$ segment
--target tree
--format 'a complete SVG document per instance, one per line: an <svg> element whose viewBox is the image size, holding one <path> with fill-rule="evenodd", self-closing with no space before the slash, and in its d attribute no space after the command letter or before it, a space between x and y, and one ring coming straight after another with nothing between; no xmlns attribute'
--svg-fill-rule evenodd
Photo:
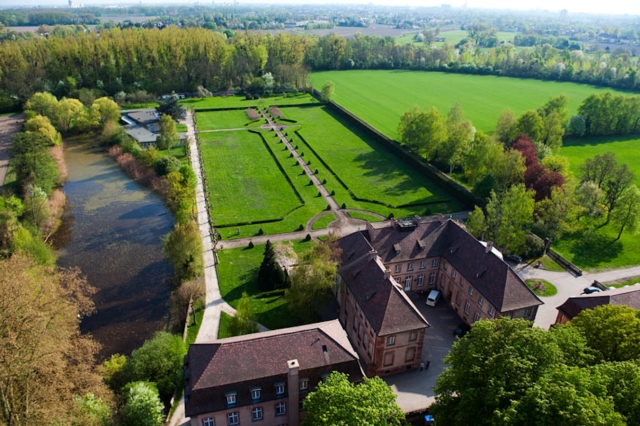
<svg viewBox="0 0 640 426"><path fill-rule="evenodd" d="M405 416L396 402L396 397L391 388L379 377L365 378L362 383L357 385L349 381L347 375L337 372L332 372L330 376L305 398L303 408L307 414L302 424L306 426L335 425L365 425L379 426L404 424Z"/></svg>
<svg viewBox="0 0 640 426"><path fill-rule="evenodd" d="M51 215L49 207L49 200L47 194L40 188L34 185L27 185L24 191L25 213L28 221L32 224L41 232L42 232Z"/></svg>
<svg viewBox="0 0 640 426"><path fill-rule="evenodd" d="M117 103L109 98L105 97L101 97L94 101L91 107L91 113L94 118L102 125L109 121L117 122L120 118L120 109Z"/></svg>
<svg viewBox="0 0 640 426"><path fill-rule="evenodd" d="M537 110L538 114L543 118L553 114L557 114L559 120L562 126L568 121L570 112L567 106L570 98L563 94L550 98L548 102Z"/></svg>
<svg viewBox="0 0 640 426"><path fill-rule="evenodd" d="M514 185L524 182L524 174L526 169L524 156L520 152L513 149L509 149L500 152L494 157L490 172L494 175L497 182L497 185L500 191L504 190Z"/></svg>
<svg viewBox="0 0 640 426"><path fill-rule="evenodd" d="M255 318L253 311L251 300L247 293L243 292L242 296L238 304L238 308L236 309L236 313L231 319L229 326L229 331L232 336L239 336L258 332L259 330L258 324Z"/></svg>
<svg viewBox="0 0 640 426"><path fill-rule="evenodd" d="M334 96L335 86L333 82L332 81L328 81L323 84L321 92L321 99L323 102L327 102L331 100L332 100L333 96Z"/></svg>
<svg viewBox="0 0 640 426"><path fill-rule="evenodd" d="M495 133L496 140L502 143L506 146L509 146L513 140L516 124L515 116L512 110L509 109L502 111L498 117Z"/></svg>
<svg viewBox="0 0 640 426"><path fill-rule="evenodd" d="M258 277L258 286L261 291L270 291L276 289L280 289L285 287L285 275L283 269L278 263L273 246L268 239L265 246L264 257L259 270Z"/></svg>
<svg viewBox="0 0 640 426"><path fill-rule="evenodd" d="M544 124L543 120L537 112L532 110L528 110L523 113L517 120L515 126L515 135L524 134L528 135L531 139L535 141L539 141L543 133L544 129Z"/></svg>
<svg viewBox="0 0 640 426"><path fill-rule="evenodd" d="M167 149L170 153L173 146L178 143L179 137L177 133L176 126L175 122L170 115L162 114L160 121L160 134L157 138L156 143L157 147L162 150Z"/></svg>
<svg viewBox="0 0 640 426"><path fill-rule="evenodd" d="M565 131L559 115L557 112L553 112L543 117L543 129L539 141L553 150L557 150L562 147L563 138Z"/></svg>
<svg viewBox="0 0 640 426"><path fill-rule="evenodd" d="M29 132L38 133L46 139L51 146L60 146L62 143L62 139L60 134L53 126L48 118L40 115L35 116L25 121L24 126L24 131Z"/></svg>
<svg viewBox="0 0 640 426"><path fill-rule="evenodd" d="M470 334L456 342L451 351L444 359L449 366L436 380L436 403L430 407L438 425L490 425L503 424L507 415L513 416L510 407L513 402L521 400L526 394L527 390L553 368L563 362L564 358L562 350L555 342L551 332L532 327L528 321L503 318L492 320L481 320L474 323Z"/></svg>
<svg viewBox="0 0 640 426"><path fill-rule="evenodd" d="M168 99L160 102L158 107L156 107L156 113L163 115L168 115L176 121L178 121L185 118L186 114L185 108L180 105L177 97L173 96Z"/></svg>
<svg viewBox="0 0 640 426"><path fill-rule="evenodd" d="M489 238L492 238L498 246L511 253L516 253L523 249L525 244L526 228L533 223L534 195L532 191L527 191L522 183L511 187L498 196L494 191L486 207L486 216Z"/></svg>
<svg viewBox="0 0 640 426"><path fill-rule="evenodd" d="M291 285L285 294L291 310L302 318L313 319L316 306L331 296L331 290L335 284L337 273L338 260L340 256L334 236L323 242L313 242L311 248L301 255L298 265L290 274Z"/></svg>
<svg viewBox="0 0 640 426"><path fill-rule="evenodd" d="M421 110L415 106L412 109L404 113L401 117L398 131L401 137L401 141L407 146L419 155L424 155L427 159L431 159L437 151L438 147L447 139L447 130L445 120L436 108L432 108L429 110Z"/></svg>
<svg viewBox="0 0 640 426"><path fill-rule="evenodd" d="M546 235L554 239L558 239L563 235L574 230L578 217L579 209L573 193L557 186L551 189L550 196L538 201L535 206L536 227Z"/></svg>
<svg viewBox="0 0 640 426"><path fill-rule="evenodd" d="M151 340L147 340L141 347L133 351L128 362L131 373L130 379L136 381L146 381L156 383L161 399L165 401L169 400L175 389L182 386L183 372L183 359L186 354L187 349L180 335L175 335L165 332L157 332Z"/></svg>
<svg viewBox="0 0 640 426"><path fill-rule="evenodd" d="M489 173L493 166L495 160L498 156L503 155L504 149L502 145L494 141L481 131L477 131L467 150L462 152L462 166L466 180L469 184L474 185L481 179ZM490 196L488 191L486 197Z"/></svg>
<svg viewBox="0 0 640 426"><path fill-rule="evenodd" d="M190 220L185 223L177 223L173 230L165 238L163 246L165 254L171 262L178 277L183 281L189 280L198 276L202 275L204 267L203 264L203 251L202 242L198 226L195 221Z"/></svg>
<svg viewBox="0 0 640 426"><path fill-rule="evenodd" d="M173 172L178 172L182 166L182 163L175 156L170 155L159 158L154 164L154 169L155 173L159 176L165 176Z"/></svg>
<svg viewBox="0 0 640 426"><path fill-rule="evenodd" d="M0 257L7 257L13 252L15 236L21 227L19 217L24 213L24 206L20 198L13 196L8 197L0 196Z"/></svg>
<svg viewBox="0 0 640 426"><path fill-rule="evenodd" d="M438 158L449 166L449 173L452 173L454 167L462 162L463 153L467 151L471 142L474 140L475 133L475 129L469 120L465 120L460 105L457 104L452 107L446 122L447 130L447 140L441 144L438 153Z"/></svg>
<svg viewBox="0 0 640 426"><path fill-rule="evenodd" d="M58 102L55 119L52 121L57 129L62 133L68 133L77 121L82 121L83 117L82 116L86 114L84 105L79 100L71 98L63 98Z"/></svg>
<svg viewBox="0 0 640 426"><path fill-rule="evenodd" d="M130 384L126 397L126 401L123 410L122 426L161 426L163 423L163 405L158 395L158 391L150 383L138 382Z"/></svg>
<svg viewBox="0 0 640 426"><path fill-rule="evenodd" d="M475 206L474 210L470 213L466 225L470 233L475 236L480 240L484 240L484 236L488 228L484 212L479 206Z"/></svg>
<svg viewBox="0 0 640 426"><path fill-rule="evenodd" d="M497 191L498 187L498 184L496 179L492 173L488 173L474 185L472 192L479 197L483 199L488 199L490 196L492 191Z"/></svg>
<svg viewBox="0 0 640 426"><path fill-rule="evenodd" d="M634 233L640 225L640 191L635 185L631 185L628 189L625 190L618 201L618 207L611 215L611 221L615 224L620 226L620 230L615 241L619 240L625 228L629 232Z"/></svg>
<svg viewBox="0 0 640 426"><path fill-rule="evenodd" d="M36 115L46 116L52 122L56 122L58 107L58 101L56 97L47 92L37 92L25 103L24 108L25 111L32 111Z"/></svg>
<svg viewBox="0 0 640 426"><path fill-rule="evenodd" d="M0 357L0 423L9 425L40 424L74 424L77 407L74 398L92 393L98 398L111 405L113 397L94 368L94 359L99 347L89 336L80 334L79 317L89 315L95 310L91 297L95 290L88 285L78 270L55 270L50 267L36 265L34 261L14 253L9 259L0 260Z"/></svg>
<svg viewBox="0 0 640 426"><path fill-rule="evenodd" d="M640 400L637 395L640 395L640 367L636 361L628 361L626 362L620 362L602 363L593 367L592 371L592 375L599 378L600 384L606 388L607 394L611 396L616 411L625 416L628 424L637 426L640 421Z"/></svg>
<svg viewBox="0 0 640 426"><path fill-rule="evenodd" d="M568 127L568 133L571 135L584 136L586 129L586 124L584 118L580 115L573 115L570 119Z"/></svg>
<svg viewBox="0 0 640 426"><path fill-rule="evenodd" d="M611 362L633 360L640 358L640 311L627 306L606 304L592 309L583 310L580 314L572 319L571 326L576 328L585 338L588 345L595 353L596 361L601 362L606 361Z"/></svg>
<svg viewBox="0 0 640 426"><path fill-rule="evenodd" d="M604 213L604 207L601 203L603 196L603 192L597 185L597 184L591 181L585 181L577 188L575 193L578 204L582 210L582 216L594 221L596 221L603 217Z"/></svg>
<svg viewBox="0 0 640 426"><path fill-rule="evenodd" d="M14 135L12 150L12 166L16 173L19 184L25 189L28 185L36 186L44 191L49 196L52 192L54 187L60 183L60 178L58 169L49 151L49 143L47 139L39 133L27 132L22 132Z"/></svg>
<svg viewBox="0 0 640 426"><path fill-rule="evenodd" d="M72 424L74 426L79 426L83 425L92 426L109 426L113 424L113 412L111 407L104 401L100 398L98 398L92 393L88 393L82 397L76 396L74 398L76 405L74 412L74 420Z"/></svg>

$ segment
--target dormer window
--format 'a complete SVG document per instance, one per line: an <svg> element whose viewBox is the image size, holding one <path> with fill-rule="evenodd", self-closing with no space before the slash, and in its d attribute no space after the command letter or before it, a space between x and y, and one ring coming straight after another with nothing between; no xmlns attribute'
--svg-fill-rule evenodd
<svg viewBox="0 0 640 426"><path fill-rule="evenodd" d="M401 249L400 244L394 244L393 247L396 254L400 254L401 253Z"/></svg>
<svg viewBox="0 0 640 426"><path fill-rule="evenodd" d="M227 406L233 406L236 404L237 400L237 393L235 392L230 392L225 394L226 398Z"/></svg>
<svg viewBox="0 0 640 426"><path fill-rule="evenodd" d="M253 401L257 401L260 400L261 396L261 388L257 387L258 388L252 388L251 391L251 398Z"/></svg>
<svg viewBox="0 0 640 426"><path fill-rule="evenodd" d="M280 382L275 384L275 389L276 395L277 397L281 397L284 396L285 390L285 384L282 382Z"/></svg>
<svg viewBox="0 0 640 426"><path fill-rule="evenodd" d="M420 251L424 251L426 248L426 246L424 242L420 240L418 240L417 243L418 246Z"/></svg>

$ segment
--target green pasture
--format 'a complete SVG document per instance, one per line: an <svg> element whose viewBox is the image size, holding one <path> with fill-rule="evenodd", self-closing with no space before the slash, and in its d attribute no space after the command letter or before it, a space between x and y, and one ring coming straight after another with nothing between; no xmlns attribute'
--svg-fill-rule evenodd
<svg viewBox="0 0 640 426"><path fill-rule="evenodd" d="M199 131L207 130L234 129L259 126L264 123L264 120L251 121L244 110L229 110L227 111L216 111L200 112L196 113L197 127Z"/></svg>
<svg viewBox="0 0 640 426"><path fill-rule="evenodd" d="M295 95L281 95L250 100L246 100L244 96L215 97L205 98L191 98L180 101L183 106L187 107L192 106L197 110L215 108L232 108L241 107L245 108L252 107L262 107L288 105L296 105L304 103L313 103L318 101L310 95L306 93L302 93Z"/></svg>
<svg viewBox="0 0 640 426"><path fill-rule="evenodd" d="M245 131L229 132L200 133L201 148L204 165L209 181L207 182L212 202L212 219L215 225L221 225L272 219L276 219L285 215L300 204L293 190L266 149L258 135Z"/></svg>
<svg viewBox="0 0 640 426"><path fill-rule="evenodd" d="M298 121L302 126L299 132L316 152L341 179L358 198L382 202L394 206L407 204L447 202L451 197L415 170L405 164L398 158L361 132L332 111L325 107L299 108L292 107L286 109L287 116ZM407 207L406 209L418 214L424 214L425 206L419 207ZM454 201L445 206L453 211L460 207ZM388 212L389 208L382 210Z"/></svg>
<svg viewBox="0 0 640 426"><path fill-rule="evenodd" d="M585 160L610 151L614 153L619 163L626 163L636 178L635 183L640 187L640 137L636 136L601 137L573 138L564 140L559 154L568 158L570 162L570 169L576 176L580 176L580 167Z"/></svg>
<svg viewBox="0 0 640 426"><path fill-rule="evenodd" d="M352 70L340 71L313 72L311 76L314 87L321 87L328 80L333 81L335 85L334 100L388 136L398 140L397 130L400 116L414 105L425 107L434 106L445 115L456 102L461 105L466 116L477 128L487 132L493 131L498 116L502 110L510 108L518 115L529 109L535 109L547 102L550 97L565 93L569 98L569 109L575 114L582 100L591 94L606 91L616 91L588 85L564 82L555 82L505 77L471 75L435 72L392 70Z"/></svg>
<svg viewBox="0 0 640 426"><path fill-rule="evenodd" d="M216 267L219 282L221 297L235 309L244 291L251 297L252 307L258 322L270 329L276 329L300 325L301 321L290 313L282 290L265 293L259 291L257 278L260 265L263 259L264 245L262 244L251 249L245 248L225 249L218 252L219 262ZM308 248L311 242L300 241L293 243L293 248L296 253L300 253ZM229 337L227 330L229 317L222 322L219 336Z"/></svg>

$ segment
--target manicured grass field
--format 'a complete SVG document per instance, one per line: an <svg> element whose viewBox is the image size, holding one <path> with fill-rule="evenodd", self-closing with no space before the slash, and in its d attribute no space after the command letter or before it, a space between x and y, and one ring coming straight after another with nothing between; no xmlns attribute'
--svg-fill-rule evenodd
<svg viewBox="0 0 640 426"><path fill-rule="evenodd" d="M400 116L414 105L425 107L435 106L442 114L447 114L451 107L457 103L461 105L466 117L472 121L475 127L487 132L493 132L498 115L502 110L510 108L518 115L529 109L535 109L547 102L550 97L565 93L569 98L569 109L575 113L583 99L593 93L613 90L575 83L542 81L530 79L415 71L393 70L352 70L344 71L314 72L311 76L314 87L321 87L329 79L335 83L334 100L376 128L394 139L398 139L397 130Z"/></svg>
<svg viewBox="0 0 640 426"><path fill-rule="evenodd" d="M329 224L330 223L336 220L335 216L331 213L328 214L323 216L317 219L314 223L312 227L313 230L322 229L326 228Z"/></svg>
<svg viewBox="0 0 640 426"><path fill-rule="evenodd" d="M303 127L298 131L316 152L342 180L356 196L362 199L378 201L394 206L419 203L431 203L444 202L450 198L445 192L399 159L362 133L352 127L336 114L325 107L286 108L286 116L298 121Z"/></svg>
<svg viewBox="0 0 640 426"><path fill-rule="evenodd" d="M268 152L259 136L245 131L200 133L201 148L204 165L209 180L207 183L213 204L212 209L212 219L215 225L223 225L244 222L252 222L271 219L278 219L301 204L294 192L275 162Z"/></svg>
<svg viewBox="0 0 640 426"><path fill-rule="evenodd" d="M347 212L347 214L351 217L355 219L360 219L368 221L372 223L375 222L380 222L385 220L374 215L369 214L360 212Z"/></svg>
<svg viewBox="0 0 640 426"><path fill-rule="evenodd" d="M264 120L251 121L244 110L228 110L230 111L198 112L196 115L197 127L199 131L206 130L233 129L244 128L250 126L260 125L264 123Z"/></svg>
<svg viewBox="0 0 640 426"><path fill-rule="evenodd" d="M227 303L236 308L244 291L251 297L252 306L258 322L271 329L275 329L299 325L302 321L292 315L287 307L283 291L267 293L260 293L257 280L259 267L263 259L264 245L257 245L252 249L243 248L227 249L218 252L219 262L216 268L218 276L221 295ZM309 247L310 242L299 241L292 244L296 253L300 253ZM220 323L228 328L228 318L225 318L226 323ZM226 334L221 326L221 334Z"/></svg>
<svg viewBox="0 0 640 426"><path fill-rule="evenodd" d="M282 95L250 100L246 100L244 96L214 97L201 99L201 98L186 99L179 102L186 107L193 106L196 110L214 108L230 108L241 107L245 108L262 106L266 107L270 106L293 105L304 103L316 103L318 101L310 95L305 93L300 93L302 94L285 96Z"/></svg>
<svg viewBox="0 0 640 426"><path fill-rule="evenodd" d="M625 232L618 241L614 241L620 228L610 224L595 231L590 235L585 232L579 232L572 235L565 236L560 240L554 241L552 248L576 265L583 269L590 271L619 268L633 266L640 264L640 239L635 235Z"/></svg>
<svg viewBox="0 0 640 426"><path fill-rule="evenodd" d="M585 160L610 151L614 153L619 163L626 163L630 169L635 175L636 179L635 181L636 185L640 185L640 138L637 136L613 137L604 137L582 138L568 139L563 142L563 146L560 151L560 155L568 157L570 161L570 166L571 170L576 176L580 176L580 167Z"/></svg>

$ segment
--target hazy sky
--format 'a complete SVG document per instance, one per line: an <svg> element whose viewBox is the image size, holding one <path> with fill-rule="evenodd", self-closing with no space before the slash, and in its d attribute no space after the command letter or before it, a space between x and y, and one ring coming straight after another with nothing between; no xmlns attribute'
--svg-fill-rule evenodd
<svg viewBox="0 0 640 426"><path fill-rule="evenodd" d="M508 9L530 10L534 9L543 10L557 10L566 9L570 12L604 13L609 14L625 14L640 15L640 0L536 0L532 1L512 0L348 0L344 1L328 0L237 0L241 4L291 4L298 3L345 4L368 3L394 5L425 6L437 6L444 3L450 4L455 7L460 7L466 2L469 8ZM139 4L137 3L159 5L170 3L194 4L194 0L79 0L78 2L87 5ZM65 0L0 0L0 6L23 5L63 6L69 3ZM234 0L216 0L215 4L230 3ZM211 4L211 0L198 1L202 4Z"/></svg>

